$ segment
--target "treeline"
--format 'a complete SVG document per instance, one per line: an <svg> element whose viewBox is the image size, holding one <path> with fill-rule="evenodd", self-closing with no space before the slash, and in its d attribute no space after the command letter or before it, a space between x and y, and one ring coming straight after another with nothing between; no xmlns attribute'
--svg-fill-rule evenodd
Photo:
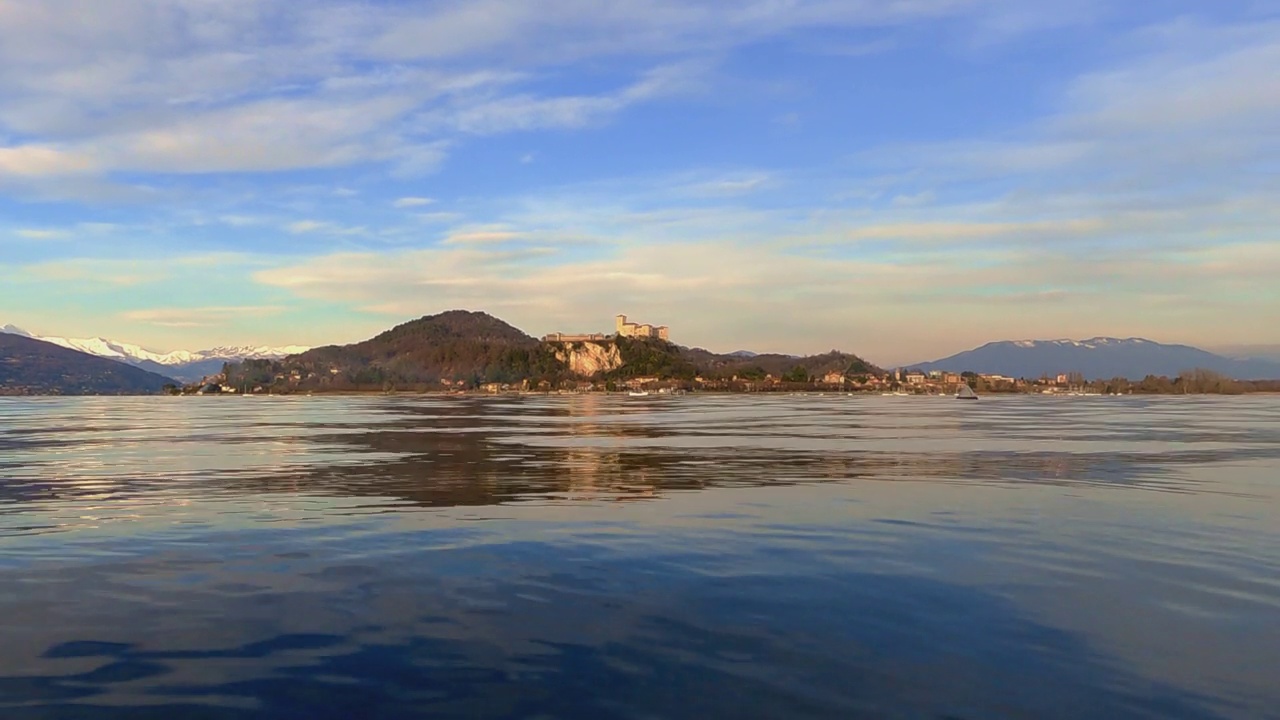
<svg viewBox="0 0 1280 720"><path fill-rule="evenodd" d="M1259 392L1280 392L1280 380L1250 381L1233 379L1223 374L1207 369L1193 369L1172 377L1157 375L1148 375L1139 381L1121 377L1106 379L1085 380L1078 374L1069 377L1065 387L1069 390L1075 390L1092 393L1125 395L1129 394L1150 395L1201 394L1236 395ZM1013 393L1034 392L1047 387L1064 387L1045 378L1035 380L1021 379L1015 383L990 381L975 373L965 371L962 375L963 380L980 393Z"/></svg>
<svg viewBox="0 0 1280 720"><path fill-rule="evenodd" d="M336 391L379 389L383 390L440 389L446 380L452 386L471 389L490 383L517 384L526 381L533 385L544 382L559 383L568 377L568 371L549 348L534 347L530 348L506 348L494 353L485 348L478 352L462 353L446 348L428 357L395 357L382 361L351 362L348 358L330 362L322 355L317 358L292 358L284 361L250 360L225 365L222 375L226 384L242 392L263 389L329 390Z"/></svg>
<svg viewBox="0 0 1280 720"><path fill-rule="evenodd" d="M1280 380L1256 381L1236 380L1215 371L1204 369L1196 369L1182 373L1175 377L1149 375L1139 381L1132 381L1125 378L1114 378L1110 380L1100 380L1087 383L1085 387L1095 391L1114 394L1209 394L1236 395L1254 392L1280 392Z"/></svg>

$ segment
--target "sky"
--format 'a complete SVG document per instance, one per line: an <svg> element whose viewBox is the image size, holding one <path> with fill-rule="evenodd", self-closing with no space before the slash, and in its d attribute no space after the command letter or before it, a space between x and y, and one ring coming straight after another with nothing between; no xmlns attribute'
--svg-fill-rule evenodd
<svg viewBox="0 0 1280 720"><path fill-rule="evenodd" d="M359 341L406 320L451 309L484 310L532 334L610 331L615 313L670 327L674 342L713 350L802 353L842 349L888 365L937 358L993 340L1111 335L1204 346L1280 347L1280 5L1271 0L682 0L394 2L387 0L0 0L0 320L42 335L102 336L162 351L226 345L316 345Z"/></svg>

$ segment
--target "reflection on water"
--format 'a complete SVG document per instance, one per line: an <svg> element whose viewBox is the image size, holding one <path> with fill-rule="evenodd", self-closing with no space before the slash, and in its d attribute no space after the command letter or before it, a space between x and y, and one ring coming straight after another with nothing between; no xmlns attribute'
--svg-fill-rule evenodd
<svg viewBox="0 0 1280 720"><path fill-rule="evenodd" d="M201 398L0 400L0 718L741 718L1233 718L1280 717L1280 642L1280 398L1009 398L967 404L938 399L825 397L581 398Z"/></svg>

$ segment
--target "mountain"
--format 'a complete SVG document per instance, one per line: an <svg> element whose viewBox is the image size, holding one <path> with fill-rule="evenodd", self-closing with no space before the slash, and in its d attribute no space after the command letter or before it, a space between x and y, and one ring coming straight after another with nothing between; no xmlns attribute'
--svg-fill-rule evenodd
<svg viewBox="0 0 1280 720"><path fill-rule="evenodd" d="M510 382L529 377L553 375L564 370L551 348L516 328L486 313L453 310L401 324L366 341L344 346L328 346L312 349L277 363L250 360L242 363L237 375L227 380L235 384L268 384L277 372L298 376L300 387L334 388L381 385L387 383L412 384L432 384L444 379L471 382Z"/></svg>
<svg viewBox="0 0 1280 720"><path fill-rule="evenodd" d="M59 394L72 395L95 394L146 394L160 392L164 385L174 381L169 378L115 361L69 349L41 340L13 333L0 333L0 394Z"/></svg>
<svg viewBox="0 0 1280 720"><path fill-rule="evenodd" d="M1121 339L1098 337L1087 340L1034 340L993 342L940 360L915 364L906 367L925 370L971 371L1029 378L1077 372L1092 380L1122 377L1136 380L1151 375L1173 377L1185 371L1199 368L1213 371L1233 378L1247 380L1280 378L1280 363L1262 360L1241 360L1225 357L1185 345L1164 344L1140 338Z"/></svg>
<svg viewBox="0 0 1280 720"><path fill-rule="evenodd" d="M136 345L100 338L69 338L35 335L13 325L4 325L0 330L0 334L9 334L42 340L66 348L130 364L158 374L163 374L185 382L192 382L221 371L223 364L247 359L277 359L307 351L309 347L295 346L276 347L256 346L223 346L200 351L179 350L167 353L156 353Z"/></svg>
<svg viewBox="0 0 1280 720"><path fill-rule="evenodd" d="M1259 360L1280 363L1280 345L1237 345L1215 348L1216 352L1232 359L1245 360Z"/></svg>

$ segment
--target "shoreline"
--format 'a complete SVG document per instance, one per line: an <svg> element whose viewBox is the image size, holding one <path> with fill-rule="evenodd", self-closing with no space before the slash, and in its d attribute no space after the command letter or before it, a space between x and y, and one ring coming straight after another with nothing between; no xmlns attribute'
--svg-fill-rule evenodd
<svg viewBox="0 0 1280 720"><path fill-rule="evenodd" d="M902 395L857 391L751 391L703 390L672 393L651 392L644 396L632 396L626 391L433 391L402 391L340 390L341 391L266 393L185 393L181 394L159 393L101 393L79 394L35 393L7 393L0 390L0 401L9 398L187 398L195 397L246 398L366 397L499 398L526 397L607 397L628 398L640 401L648 399L700 396L831 397L919 399L956 399L955 394L908 394ZM1240 393L1154 393L1090 394L1008 392L991 392L980 395L982 399L1029 397L1052 399L1108 398L1138 397L1143 398L1180 397L1184 398L1280 396L1280 390L1260 390Z"/></svg>

